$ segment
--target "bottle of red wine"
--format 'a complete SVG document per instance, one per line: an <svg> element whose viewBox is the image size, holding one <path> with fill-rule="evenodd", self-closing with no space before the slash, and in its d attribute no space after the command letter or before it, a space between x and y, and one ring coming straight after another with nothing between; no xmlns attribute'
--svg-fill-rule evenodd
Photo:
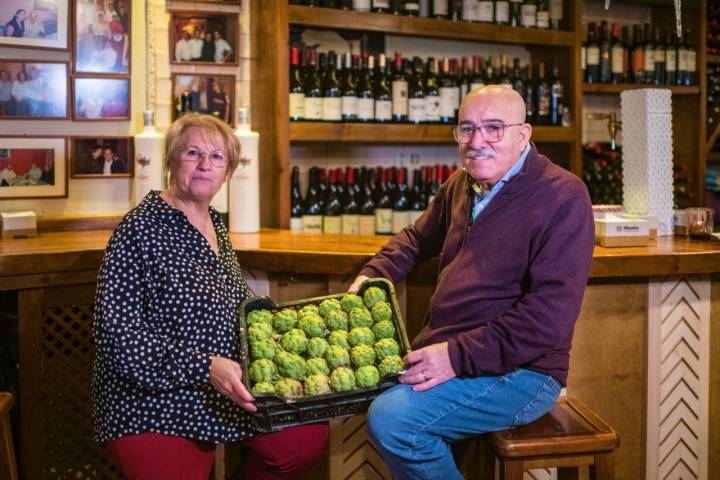
<svg viewBox="0 0 720 480"><path fill-rule="evenodd" d="M316 167L312 167L309 172L309 176L308 189L302 219L303 231L310 232L321 233L323 221L322 217L323 209L322 210L321 193L319 187L319 172Z"/></svg>
<svg viewBox="0 0 720 480"><path fill-rule="evenodd" d="M437 77L438 65L437 59L431 57L428 59L425 78L425 122L432 123L439 123L441 118L440 111L440 92L438 86L438 81Z"/></svg>
<svg viewBox="0 0 720 480"><path fill-rule="evenodd" d="M426 199L423 190L422 169L415 169L413 172L413 182L412 189L410 193L410 201L408 215L409 224L414 224L427 207Z"/></svg>
<svg viewBox="0 0 720 480"><path fill-rule="evenodd" d="M311 121L318 121L322 119L323 105L320 74L318 70L317 59L317 50L311 49L309 56L309 65L306 70L305 85L305 98L304 119Z"/></svg>
<svg viewBox="0 0 720 480"><path fill-rule="evenodd" d="M408 122L408 77L405 71L402 57L400 52L395 51L394 74L391 85L392 91L392 117L394 122Z"/></svg>
<svg viewBox="0 0 720 480"><path fill-rule="evenodd" d="M536 102L535 111L535 122L539 125L546 125L550 124L550 85L545 76L545 65L542 61L538 63L538 78L535 84L535 98Z"/></svg>
<svg viewBox="0 0 720 480"><path fill-rule="evenodd" d="M376 188L375 209L375 230L376 234L392 234L392 204L390 192L381 174L376 178L377 184ZM382 173L382 167L378 167L378 171Z"/></svg>
<svg viewBox="0 0 720 480"><path fill-rule="evenodd" d="M359 234L364 235L375 235L375 209L374 196L372 186L374 182L375 174L374 170L363 167L361 171L362 181L361 199L359 223Z"/></svg>
<svg viewBox="0 0 720 480"><path fill-rule="evenodd" d="M357 102L356 75L358 63L357 56L352 55L348 52L345 56L345 67L341 89L341 110L342 120L346 122L357 120Z"/></svg>
<svg viewBox="0 0 720 480"><path fill-rule="evenodd" d="M337 179L335 170L331 169L329 173L330 182L324 208L323 225L322 231L325 233L338 234L342 232L342 226L341 219L342 207L337 190Z"/></svg>
<svg viewBox="0 0 720 480"><path fill-rule="evenodd" d="M396 174L396 178L397 188L394 199L392 213L392 233L398 233L410 224L409 209L410 203L408 195L408 186L406 182L406 173L407 171L405 167L397 169Z"/></svg>
<svg viewBox="0 0 720 480"><path fill-rule="evenodd" d="M290 78L289 109L290 121L300 121L304 119L305 100L305 96L302 78L302 72L299 63L299 50L296 46L291 49L291 55Z"/></svg>
<svg viewBox="0 0 720 480"><path fill-rule="evenodd" d="M559 126L562 122L562 115L564 104L564 89L559 77L559 70L556 59L553 64L549 95L550 93L550 124Z"/></svg>
<svg viewBox="0 0 720 480"><path fill-rule="evenodd" d="M425 122L425 113L426 109L425 100L425 90L422 75L422 59L415 56L413 63L413 72L409 82L408 95L409 110L408 119L410 123L417 124Z"/></svg>
<svg viewBox="0 0 720 480"><path fill-rule="evenodd" d="M325 199L327 198L328 184L328 178L327 173L325 168L318 168L318 183L319 199L321 210L324 211Z"/></svg>
<svg viewBox="0 0 720 480"><path fill-rule="evenodd" d="M459 107L460 92L458 83L453 71L451 71L449 58L445 57L442 64L439 92L440 94L440 122L446 124L454 124L456 121L456 113Z"/></svg>
<svg viewBox="0 0 720 480"><path fill-rule="evenodd" d="M303 231L303 200L300 192L299 179L299 167L295 166L292 170L291 185L291 208L290 231Z"/></svg>
<svg viewBox="0 0 720 480"><path fill-rule="evenodd" d="M342 103L339 76L338 78L341 61L340 56L331 51L328 55L328 65L324 84L323 109L322 120L335 122L342 120Z"/></svg>
<svg viewBox="0 0 720 480"><path fill-rule="evenodd" d="M356 235L360 233L360 206L357 198L355 176L355 169L347 167L346 172L346 186L343 205L342 222L342 233L347 234Z"/></svg>
<svg viewBox="0 0 720 480"><path fill-rule="evenodd" d="M374 93L374 101L375 121L379 123L387 123L392 121L392 104L391 89L386 68L386 58L384 53L379 53L378 66L375 74Z"/></svg>
<svg viewBox="0 0 720 480"><path fill-rule="evenodd" d="M359 74L357 85L358 109L358 116L357 120L361 122L373 122L375 117L374 112L374 93L370 73L374 66L374 57L363 52L363 63L362 68Z"/></svg>

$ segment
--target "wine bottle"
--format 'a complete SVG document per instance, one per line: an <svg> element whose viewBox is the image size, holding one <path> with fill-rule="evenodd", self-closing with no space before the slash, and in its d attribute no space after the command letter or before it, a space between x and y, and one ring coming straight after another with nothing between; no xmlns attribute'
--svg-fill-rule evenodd
<svg viewBox="0 0 720 480"><path fill-rule="evenodd" d="M134 187L134 205L137 206L151 190L164 190L164 184L163 161L164 136L155 129L154 122L154 113L146 110L143 114L144 127L143 131L134 137L135 153L134 179L133 183Z"/></svg>
<svg viewBox="0 0 720 480"><path fill-rule="evenodd" d="M600 81L600 47L596 40L596 24L592 22L588 24L586 48L586 70L585 83L596 83Z"/></svg>
<svg viewBox="0 0 720 480"><path fill-rule="evenodd" d="M357 118L357 102L356 75L358 64L358 57L347 52L345 56L345 67L341 91L341 108L342 120L345 122L355 121Z"/></svg>
<svg viewBox="0 0 720 480"><path fill-rule="evenodd" d="M325 168L318 168L318 182L319 200L321 211L324 211L325 200L327 196L329 181Z"/></svg>
<svg viewBox="0 0 720 480"><path fill-rule="evenodd" d="M391 88L387 73L386 58L384 53L379 54L377 71L375 76L374 95L374 101L375 121L379 123L384 123L391 122L393 118L393 105L391 93Z"/></svg>
<svg viewBox="0 0 720 480"><path fill-rule="evenodd" d="M655 73L655 56L654 54L655 50L652 37L650 24L646 23L644 26L644 36L645 40L644 49L644 57L645 61L644 68L645 75L643 83L649 84L654 83Z"/></svg>
<svg viewBox="0 0 720 480"><path fill-rule="evenodd" d="M357 193L355 187L355 170L352 168L346 168L346 185L343 209L341 220L342 225L341 228L343 234L356 235L360 233L360 206L358 202Z"/></svg>
<svg viewBox="0 0 720 480"><path fill-rule="evenodd" d="M240 150L241 154L240 165L236 168L228 182L229 198L229 231L236 233L252 233L260 230L260 214L259 159L258 151L259 145L259 134L250 129L249 113L247 108L238 108L236 127L234 133L240 143Z"/></svg>
<svg viewBox="0 0 720 480"><path fill-rule="evenodd" d="M507 0L495 0L494 15L494 23L498 25L508 25L510 22L510 2Z"/></svg>
<svg viewBox="0 0 720 480"><path fill-rule="evenodd" d="M442 182L442 167L438 163L434 168L430 167L431 168L430 172L431 172L429 184L427 192L427 202L429 206L437 194L440 186Z"/></svg>
<svg viewBox="0 0 720 480"><path fill-rule="evenodd" d="M600 83L611 83L611 73L610 42L608 34L607 22L602 20L600 28L599 57L599 79Z"/></svg>
<svg viewBox="0 0 720 480"><path fill-rule="evenodd" d="M655 26L653 32L655 47L654 55L655 67L654 83L658 85L666 83L666 46L663 42L663 37L661 37L661 33L659 27Z"/></svg>
<svg viewBox="0 0 720 480"><path fill-rule="evenodd" d="M374 181L375 171L362 166L361 175L362 187L361 196L361 200L359 220L359 235L375 235L375 210L374 195L372 187Z"/></svg>
<svg viewBox="0 0 720 480"><path fill-rule="evenodd" d="M550 122L550 86L545 76L545 67L544 62L540 61L538 64L538 78L535 85L535 98L536 102L535 109L535 123L539 125L548 125Z"/></svg>
<svg viewBox="0 0 720 480"><path fill-rule="evenodd" d="M362 12L369 12L370 10L371 4L371 0L353 0L352 3L353 7L353 11L354 10Z"/></svg>
<svg viewBox="0 0 720 480"><path fill-rule="evenodd" d="M493 0L478 0L477 13L476 21L483 23L492 23L494 20L494 4Z"/></svg>
<svg viewBox="0 0 720 480"><path fill-rule="evenodd" d="M510 26L514 27L518 27L522 26L522 8L523 0L510 0L509 11L509 22Z"/></svg>
<svg viewBox="0 0 720 480"><path fill-rule="evenodd" d="M408 215L408 223L413 225L427 208L426 200L423 192L422 171L421 169L415 169L413 172L413 184L410 196L410 201Z"/></svg>
<svg viewBox="0 0 720 480"><path fill-rule="evenodd" d="M404 0L390 0L390 13L394 15L403 15L404 13Z"/></svg>
<svg viewBox="0 0 720 480"><path fill-rule="evenodd" d="M290 121L300 121L304 119L305 97L304 89L302 79L302 74L299 63L299 49L296 47L291 47L291 54L290 79L289 108Z"/></svg>
<svg viewBox="0 0 720 480"><path fill-rule="evenodd" d="M322 117L323 121L328 121L334 122L342 120L342 102L339 76L339 70L341 63L341 57L333 52L328 53L328 61L327 72L325 77L323 103L323 112Z"/></svg>
<svg viewBox="0 0 720 480"><path fill-rule="evenodd" d="M470 77L471 79L470 71L469 62L467 57L463 56L461 66L461 72L458 79L459 83L460 90L459 97L460 102L467 94L470 90Z"/></svg>
<svg viewBox="0 0 720 480"><path fill-rule="evenodd" d="M537 0L536 21L536 28L548 29L550 26L550 15L548 1L546 0Z"/></svg>
<svg viewBox="0 0 720 480"><path fill-rule="evenodd" d="M644 82L645 75L644 68L645 63L644 56L644 42L643 33L639 25L633 25L633 37L632 60L632 79L633 83L639 84Z"/></svg>
<svg viewBox="0 0 720 480"><path fill-rule="evenodd" d="M562 115L564 104L564 89L559 77L559 69L556 59L553 63L552 71L549 94L550 100L550 124L559 126L562 122Z"/></svg>
<svg viewBox="0 0 720 480"><path fill-rule="evenodd" d="M440 93L438 88L437 71L437 59L430 57L427 62L425 80L425 86L424 90L425 98L425 122L432 123L436 123L440 122Z"/></svg>
<svg viewBox="0 0 720 480"><path fill-rule="evenodd" d="M322 119L322 110L323 103L320 76L317 63L317 50L311 49L309 56L309 67L308 65L305 81L305 98L304 119L312 121L318 121Z"/></svg>
<svg viewBox="0 0 720 480"><path fill-rule="evenodd" d="M500 54L500 69L498 75L496 79L494 79L494 83L502 85L512 85L512 81L508 73L508 57L504 54Z"/></svg>
<svg viewBox="0 0 720 480"><path fill-rule="evenodd" d="M392 234L392 204L390 194L382 175L382 167L378 167L379 174L376 178L375 207L374 211L375 217L375 234Z"/></svg>
<svg viewBox="0 0 720 480"><path fill-rule="evenodd" d="M422 59L415 57L413 64L413 69L408 88L408 122L416 124L425 122L425 91L422 76Z"/></svg>
<svg viewBox="0 0 720 480"><path fill-rule="evenodd" d="M469 81L469 87L470 91L485 85L485 80L483 75L482 60L481 56L473 55L473 72L471 77Z"/></svg>
<svg viewBox="0 0 720 480"><path fill-rule="evenodd" d="M308 189L306 196L302 220L303 224L303 231L308 232L321 233L323 222L322 215L323 211L322 207L319 177L319 171L316 167L312 167L309 172Z"/></svg>
<svg viewBox="0 0 720 480"><path fill-rule="evenodd" d="M357 86L358 108L358 121L363 122L373 122L375 118L374 109L374 94L370 74L374 66L374 57L363 52L362 57L363 64L358 79Z"/></svg>
<svg viewBox="0 0 720 480"><path fill-rule="evenodd" d="M453 0L432 0L431 15L433 18L440 19L447 19L451 18L449 4Z"/></svg>
<svg viewBox="0 0 720 480"><path fill-rule="evenodd" d="M342 207L337 189L337 180L336 171L332 169L329 172L329 180L330 184L328 189L324 207L322 229L323 233L338 234L342 233L342 221L341 217L342 211Z"/></svg>
<svg viewBox="0 0 720 480"><path fill-rule="evenodd" d="M535 119L535 98L534 85L532 71L532 65L528 64L526 68L525 93L524 97L525 101L526 111L526 121L530 123L534 123Z"/></svg>
<svg viewBox="0 0 720 480"><path fill-rule="evenodd" d="M550 24L550 28L554 30L558 30L563 17L563 0L549 0L549 10Z"/></svg>
<svg viewBox="0 0 720 480"><path fill-rule="evenodd" d="M291 206L290 231L303 231L303 201L300 190L299 179L300 172L299 171L299 167L295 166L292 170L291 181Z"/></svg>
<svg viewBox="0 0 720 480"><path fill-rule="evenodd" d="M371 11L377 13L388 13L389 9L389 0L372 0L372 4Z"/></svg>
<svg viewBox="0 0 720 480"><path fill-rule="evenodd" d="M625 49L623 44L620 40L619 27L617 23L612 23L611 30L610 65L611 63L611 82L614 84L623 83L625 80L624 70L625 64Z"/></svg>
<svg viewBox="0 0 720 480"><path fill-rule="evenodd" d="M420 13L420 5L419 1L415 0L405 0L404 7L404 11L405 15L409 16L418 17Z"/></svg>
<svg viewBox="0 0 720 480"><path fill-rule="evenodd" d="M685 30L685 41L684 41L687 52L687 73L685 77L684 85L692 85L696 83L695 77L696 75L697 60L697 56L696 51L692 44L691 37L692 39L691 30L689 28Z"/></svg>
<svg viewBox="0 0 720 480"><path fill-rule="evenodd" d="M513 58L513 64L512 75L511 80L512 88L516 91L524 98L526 93L525 88L525 83L523 77L521 73L520 62L520 58Z"/></svg>
<svg viewBox="0 0 720 480"><path fill-rule="evenodd" d="M677 39L676 35L668 34L665 39L666 49L666 83L670 85L675 85L677 81Z"/></svg>
<svg viewBox="0 0 720 480"><path fill-rule="evenodd" d="M405 71L401 54L395 51L394 74L392 81L392 110L394 122L408 122L408 77Z"/></svg>
<svg viewBox="0 0 720 480"><path fill-rule="evenodd" d="M442 65L439 90L440 94L440 122L446 124L452 124L456 122L456 113L459 106L459 86L455 77L450 67L450 60L445 57Z"/></svg>
<svg viewBox="0 0 720 480"><path fill-rule="evenodd" d="M473 22L478 20L479 16L479 7L478 0L463 0L462 5L461 20Z"/></svg>
<svg viewBox="0 0 720 480"><path fill-rule="evenodd" d="M535 0L524 0L521 6L521 22L522 26L528 28L532 28L536 27L537 13L537 5Z"/></svg>
<svg viewBox="0 0 720 480"><path fill-rule="evenodd" d="M410 224L409 208L410 204L408 196L408 187L406 181L406 168L402 167L402 168L397 169L396 178L397 188L393 204L392 217L392 233L398 233Z"/></svg>

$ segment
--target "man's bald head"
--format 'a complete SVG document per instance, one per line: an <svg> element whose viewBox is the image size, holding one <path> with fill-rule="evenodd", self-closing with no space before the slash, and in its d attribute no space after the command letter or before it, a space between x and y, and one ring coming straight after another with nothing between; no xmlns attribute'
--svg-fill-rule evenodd
<svg viewBox="0 0 720 480"><path fill-rule="evenodd" d="M524 123L526 116L526 107L525 102L521 95L513 89L508 86L498 85L485 85L474 89L467 94L462 101L459 113L460 118L462 118L463 109L479 102L502 106L507 115L506 120L512 123Z"/></svg>

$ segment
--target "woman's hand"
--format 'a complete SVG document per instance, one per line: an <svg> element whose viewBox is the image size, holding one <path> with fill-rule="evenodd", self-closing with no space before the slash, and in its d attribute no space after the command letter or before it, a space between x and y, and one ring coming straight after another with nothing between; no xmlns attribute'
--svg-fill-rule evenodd
<svg viewBox="0 0 720 480"><path fill-rule="evenodd" d="M370 278L366 276L362 275L358 275L348 289L348 292L356 295L362 283Z"/></svg>
<svg viewBox="0 0 720 480"><path fill-rule="evenodd" d="M255 399L246 388L242 382L243 371L239 363L226 358L214 356L211 361L210 380L211 385L219 392L239 405L240 407L249 412L254 412L258 409L254 404Z"/></svg>

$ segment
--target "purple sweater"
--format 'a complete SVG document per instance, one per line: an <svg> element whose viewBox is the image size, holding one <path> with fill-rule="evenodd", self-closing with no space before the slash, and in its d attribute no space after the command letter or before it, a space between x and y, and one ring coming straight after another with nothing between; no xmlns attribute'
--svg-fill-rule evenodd
<svg viewBox="0 0 720 480"><path fill-rule="evenodd" d="M572 336L588 276L594 244L594 225L591 204L586 187L576 176L556 165L538 153L533 145L520 172L505 185L471 225L470 218L473 197L464 170L458 170L440 189L438 194L415 224L396 235L359 273L371 277L383 276L394 282L402 281L420 258L440 255L437 283L422 330L413 342L413 349L448 340L450 358L455 372L460 376L499 375L522 367L551 376L566 385Z"/></svg>

